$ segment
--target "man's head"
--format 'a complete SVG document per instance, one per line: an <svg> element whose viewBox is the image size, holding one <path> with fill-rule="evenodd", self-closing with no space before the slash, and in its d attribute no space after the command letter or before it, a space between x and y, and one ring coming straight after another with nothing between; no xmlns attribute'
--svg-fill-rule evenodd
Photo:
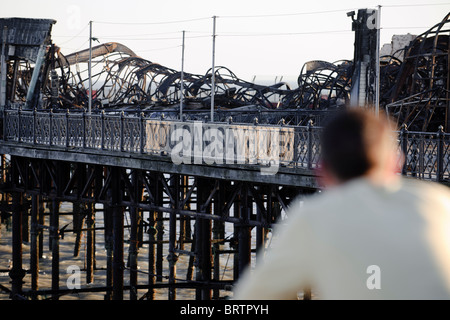
<svg viewBox="0 0 450 320"><path fill-rule="evenodd" d="M347 109L338 113L326 126L323 131L321 143L322 147L322 182L326 185L340 184L355 178L365 176L382 183L384 183L393 178L398 168L398 154L393 135L394 128L391 123L383 113L376 117L373 111L364 109Z"/></svg>

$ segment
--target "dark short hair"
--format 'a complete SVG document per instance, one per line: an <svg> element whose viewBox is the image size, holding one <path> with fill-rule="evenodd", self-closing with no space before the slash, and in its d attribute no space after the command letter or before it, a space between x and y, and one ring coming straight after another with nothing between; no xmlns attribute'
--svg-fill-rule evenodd
<svg viewBox="0 0 450 320"><path fill-rule="evenodd" d="M365 175L370 169L377 165L379 160L377 154L384 145L382 140L386 138L386 130L390 130L390 123L382 113L377 117L372 110L368 109L355 108L340 111L332 118L324 128L321 139L321 146L322 162L340 181L347 181L351 179Z"/></svg>

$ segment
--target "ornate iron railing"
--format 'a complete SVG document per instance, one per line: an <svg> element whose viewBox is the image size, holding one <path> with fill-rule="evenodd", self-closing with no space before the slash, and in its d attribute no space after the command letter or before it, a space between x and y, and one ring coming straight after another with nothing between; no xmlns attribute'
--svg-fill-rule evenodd
<svg viewBox="0 0 450 320"><path fill-rule="evenodd" d="M319 167L321 127L314 127L311 120L307 126L269 125L255 123L247 124L217 122L183 121L145 118L144 114L135 115L113 114L62 113L10 110L5 110L3 114L3 139L10 142L80 149L94 149L107 151L148 154L164 157L171 157L173 162L186 164L251 165L267 170L267 173L276 173L266 168L289 167L311 169ZM446 134L441 130L435 133L421 132L409 132L404 128L398 132L399 147L405 155L406 160L401 174L420 179L438 181L450 180L450 134Z"/></svg>

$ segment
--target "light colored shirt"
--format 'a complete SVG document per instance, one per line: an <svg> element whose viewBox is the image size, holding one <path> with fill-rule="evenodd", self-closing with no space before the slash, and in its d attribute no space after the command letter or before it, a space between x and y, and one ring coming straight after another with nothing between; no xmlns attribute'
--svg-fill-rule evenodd
<svg viewBox="0 0 450 320"><path fill-rule="evenodd" d="M383 187L375 185L365 178L360 178L306 199L303 204L296 198L288 211L287 225L275 228L276 244L268 253L261 265L257 265L254 271L246 270L234 289L234 300L295 299L305 286L310 286L318 299L450 299L450 188L439 184L401 178L395 186Z"/></svg>

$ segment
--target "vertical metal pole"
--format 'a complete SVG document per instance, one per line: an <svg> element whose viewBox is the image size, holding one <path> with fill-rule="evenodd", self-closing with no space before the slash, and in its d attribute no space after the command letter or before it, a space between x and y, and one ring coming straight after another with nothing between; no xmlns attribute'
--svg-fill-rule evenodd
<svg viewBox="0 0 450 320"><path fill-rule="evenodd" d="M24 243L28 243L30 238L29 235L29 214L28 210L24 209L22 211L22 240Z"/></svg>
<svg viewBox="0 0 450 320"><path fill-rule="evenodd" d="M120 142L119 140L120 146L120 151L123 152L124 150L124 112L123 110L120 114Z"/></svg>
<svg viewBox="0 0 450 320"><path fill-rule="evenodd" d="M89 56L88 67L89 87L89 94L88 109L88 113L91 114L92 106L92 79L91 75L92 59L92 21L90 21L89 24Z"/></svg>
<svg viewBox="0 0 450 320"><path fill-rule="evenodd" d="M85 110L83 107L82 118L82 147L85 148L86 148L86 117Z"/></svg>
<svg viewBox="0 0 450 320"><path fill-rule="evenodd" d="M262 255L261 251L262 251L264 247L265 235L265 228L260 225L256 227L256 245L257 259L259 259ZM263 213L259 206L258 205L256 209L257 211L256 213L257 221L261 223L262 219Z"/></svg>
<svg viewBox="0 0 450 320"><path fill-rule="evenodd" d="M153 286L155 283L155 249L156 235L155 218L156 212L151 210L149 212L149 221L148 219L149 227L149 232L148 267L148 285L147 300L154 300L154 291Z"/></svg>
<svg viewBox="0 0 450 320"><path fill-rule="evenodd" d="M443 181L444 165L444 133L443 129L444 129L442 125L440 125L438 129L437 138L437 144L438 142L437 151L437 166L436 181L439 182Z"/></svg>
<svg viewBox="0 0 450 320"><path fill-rule="evenodd" d="M185 42L185 32L183 29L182 34L182 54L181 69L180 88L180 121L184 120L183 119L183 113L184 93L184 62Z"/></svg>
<svg viewBox="0 0 450 320"><path fill-rule="evenodd" d="M113 283L113 300L123 300L123 283L124 265L123 258L124 251L123 247L124 233L123 225L124 219L123 209L121 205L122 198L121 196L120 173L120 169L116 167L112 167L111 170L112 187L113 233L113 269L112 273Z"/></svg>
<svg viewBox="0 0 450 320"><path fill-rule="evenodd" d="M22 193L13 192L12 196L13 200L12 225L12 258L13 266L9 274L12 281L11 298L14 300L19 299L21 295L23 282L22 280L25 275L25 271L22 267L22 199Z"/></svg>
<svg viewBox="0 0 450 320"><path fill-rule="evenodd" d="M139 210L137 205L140 185L139 187L139 179L138 172L136 169L132 174L132 184L134 188L133 192L135 205L130 206L130 234L129 257L129 264L130 290L129 294L130 300L137 300L137 289L136 289L138 277L137 278L138 246L138 212Z"/></svg>
<svg viewBox="0 0 450 320"><path fill-rule="evenodd" d="M215 85L215 48L216 28L216 16L213 16L213 37L212 56L212 69L211 88L211 108L210 121L213 122L214 120L214 105Z"/></svg>
<svg viewBox="0 0 450 320"><path fill-rule="evenodd" d="M376 57L376 72L375 93L375 111L377 116L379 115L380 97L380 31L381 25L380 21L381 15L381 7L382 6L378 5L377 18L376 17L377 36Z"/></svg>
<svg viewBox="0 0 450 320"><path fill-rule="evenodd" d="M54 143L52 141L53 139L53 109L50 109L49 116L48 114L49 120L49 144L50 146Z"/></svg>
<svg viewBox="0 0 450 320"><path fill-rule="evenodd" d="M87 226L87 239L86 262L86 283L92 283L94 274L94 231L95 223L94 210L94 206L91 202L87 206L86 224Z"/></svg>
<svg viewBox="0 0 450 320"><path fill-rule="evenodd" d="M169 254L167 258L169 265L169 284L175 284L176 272L176 263L178 258L175 252L176 240L176 224L177 216L176 211L171 211L169 221ZM171 177L171 184L172 194L174 198L173 208L176 210L178 209L180 193L180 187L179 189L180 180L180 176L177 174L173 174ZM170 285L169 289L168 300L176 300L176 289Z"/></svg>
<svg viewBox="0 0 450 320"><path fill-rule="evenodd" d="M38 229L39 200L39 196L33 194L32 198L31 217L31 235L30 256L31 282L31 290L34 291L38 290L39 266L38 238L39 228ZM33 294L32 298L34 299L38 298Z"/></svg>
<svg viewBox="0 0 450 320"><path fill-rule="evenodd" d="M402 175L407 175L407 162L408 156L407 152L408 148L408 134L407 125L405 124L403 124L400 131L400 137L401 149L403 153L404 157L404 163L402 167Z"/></svg>
<svg viewBox="0 0 450 320"><path fill-rule="evenodd" d="M52 290L56 291L52 295L52 299L57 300L60 298L56 292L59 290L59 246L59 204L55 197L51 201L51 206L50 229L50 234L52 246L51 245L52 255Z"/></svg>
<svg viewBox="0 0 450 320"><path fill-rule="evenodd" d="M102 110L101 115L101 150L104 150L105 146L105 112L106 111Z"/></svg>
<svg viewBox="0 0 450 320"><path fill-rule="evenodd" d="M251 262L251 229L248 225L249 211L251 207L249 204L248 190L248 186L245 182L241 190L242 195L241 210L241 218L240 216L241 223L239 227L239 250L239 274L240 276Z"/></svg>
<svg viewBox="0 0 450 320"><path fill-rule="evenodd" d="M165 231L163 218L164 218L162 211L157 211L157 221L156 225L157 233L157 237L156 260L156 281L162 281L163 279L162 274L163 276L163 239ZM156 190L155 201L157 206L163 206L163 190L162 185L159 179L159 174L155 172L154 178L154 182L156 185Z"/></svg>
<svg viewBox="0 0 450 320"><path fill-rule="evenodd" d="M43 200L41 197L39 203L38 202L39 209L38 224L42 226L43 226L45 222L45 210ZM38 235L38 246L39 258L43 258L44 244L44 233L42 229L40 229Z"/></svg>
<svg viewBox="0 0 450 320"><path fill-rule="evenodd" d="M308 169L312 169L312 152L313 140L312 142L313 137L312 132L313 128L313 124L312 120L310 120L308 121L307 132L307 137L308 141L307 146L308 147L307 152L307 165Z"/></svg>
<svg viewBox="0 0 450 320"><path fill-rule="evenodd" d="M21 135L22 125L21 116L22 110L20 106L17 112L18 117L17 134L18 132L17 140L20 144L21 141Z"/></svg>
<svg viewBox="0 0 450 320"><path fill-rule="evenodd" d="M230 247L234 250L233 259L233 280L236 280L235 281L239 279L239 247L238 242L240 230L240 227L238 223L233 223L233 234L235 235L232 242L230 242ZM241 200L241 196L239 193L235 198L233 205L233 217L236 218L240 218L241 214L240 205Z"/></svg>
<svg viewBox="0 0 450 320"><path fill-rule="evenodd" d="M105 230L104 231L104 235L106 254L106 263L107 267L106 276L106 287L112 287L113 280L112 279L113 252L113 236L112 211L112 207L108 204L104 204L103 208L104 226ZM107 300L111 300L112 294L111 289L106 291L104 299ZM108 194L108 198L111 198L111 192L109 189Z"/></svg>
<svg viewBox="0 0 450 320"><path fill-rule="evenodd" d="M214 240L213 249L213 277L214 281L220 281L220 252L222 249L223 243L225 236L225 226L223 221L214 220L213 225L213 236ZM219 181L219 189L216 193L214 200L214 214L217 215L222 216L226 213L221 212L225 204L225 181ZM213 299L218 299L220 295L219 289L213 289Z"/></svg>
<svg viewBox="0 0 450 320"><path fill-rule="evenodd" d="M81 202L77 201L73 203L73 226L74 232L76 235L73 257L78 257L79 255L81 244L81 237L82 231L81 231L83 224L82 206Z"/></svg>
<svg viewBox="0 0 450 320"><path fill-rule="evenodd" d="M66 137L66 141L65 143L67 149L69 147L70 139L70 132L69 113L69 109L67 109L65 115L65 120L66 132L65 130Z"/></svg>
<svg viewBox="0 0 450 320"><path fill-rule="evenodd" d="M211 227L211 219L201 218L196 218L196 237L197 267L196 280L203 282L206 284L211 281ZM205 203L208 198L208 190L209 181L206 179L198 178L197 191L197 212L200 212L204 213L208 211L210 214L210 206L205 207ZM196 295L197 299L206 300L211 300L211 288L206 287L196 290Z"/></svg>
<svg viewBox="0 0 450 320"><path fill-rule="evenodd" d="M140 142L139 151L140 153L144 153L145 143L145 121L145 116L143 112L141 112L140 115L139 119L140 139L139 138Z"/></svg>
<svg viewBox="0 0 450 320"><path fill-rule="evenodd" d="M33 144L36 144L36 122L37 124L36 117L37 116L36 113L37 113L36 108L34 108L33 113Z"/></svg>

